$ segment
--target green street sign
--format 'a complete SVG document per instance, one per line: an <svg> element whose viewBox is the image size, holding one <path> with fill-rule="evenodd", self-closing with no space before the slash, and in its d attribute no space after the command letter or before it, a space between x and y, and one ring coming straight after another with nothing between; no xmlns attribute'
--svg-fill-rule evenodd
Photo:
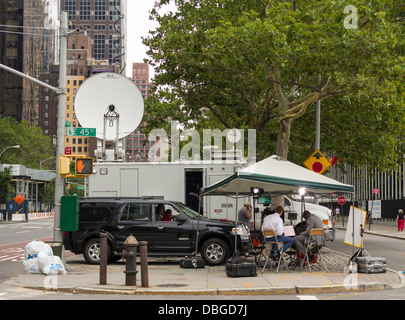
<svg viewBox="0 0 405 320"><path fill-rule="evenodd" d="M66 120L65 121L65 127L71 127L71 122Z"/></svg>
<svg viewBox="0 0 405 320"><path fill-rule="evenodd" d="M96 129L94 128L68 128L67 131L67 135L72 136L78 136L91 137L95 137L96 135Z"/></svg>

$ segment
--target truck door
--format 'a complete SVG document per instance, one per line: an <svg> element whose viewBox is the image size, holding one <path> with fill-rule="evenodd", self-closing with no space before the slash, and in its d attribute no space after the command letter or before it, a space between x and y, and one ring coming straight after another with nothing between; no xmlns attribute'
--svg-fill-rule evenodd
<svg viewBox="0 0 405 320"><path fill-rule="evenodd" d="M138 241L148 241L148 250L152 243L152 230L152 204L148 203L143 203L129 202L124 205L121 213L116 227L114 231L114 236L116 240L117 244L117 250L123 250L123 244L128 236L133 235Z"/></svg>
<svg viewBox="0 0 405 320"><path fill-rule="evenodd" d="M185 204L193 210L202 214L203 207L198 198L199 190L204 186L203 182L203 178L204 168L185 168Z"/></svg>

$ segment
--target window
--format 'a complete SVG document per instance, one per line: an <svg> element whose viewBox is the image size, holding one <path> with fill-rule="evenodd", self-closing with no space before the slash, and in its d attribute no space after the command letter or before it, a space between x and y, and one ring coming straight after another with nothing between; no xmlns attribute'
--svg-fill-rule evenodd
<svg viewBox="0 0 405 320"><path fill-rule="evenodd" d="M151 204L145 203L130 203L126 204L123 210L120 221L147 220L145 221L150 220L151 208Z"/></svg>
<svg viewBox="0 0 405 320"><path fill-rule="evenodd" d="M91 10L91 0L80 0L79 11L80 9L80 20L90 20Z"/></svg>
<svg viewBox="0 0 405 320"><path fill-rule="evenodd" d="M102 60L105 59L105 35L100 34L96 34L95 36L94 34L94 59L98 60Z"/></svg>
<svg viewBox="0 0 405 320"><path fill-rule="evenodd" d="M107 222L109 218L113 212L116 205L115 203L106 203L104 202L100 203L94 202L90 202L92 203L84 203L80 204L80 211L79 220L82 221Z"/></svg>
<svg viewBox="0 0 405 320"><path fill-rule="evenodd" d="M76 18L76 0L65 0L65 11L68 12L68 19L71 20L75 20Z"/></svg>
<svg viewBox="0 0 405 320"><path fill-rule="evenodd" d="M95 0L95 20L105 20L106 18L106 9L105 0Z"/></svg>
<svg viewBox="0 0 405 320"><path fill-rule="evenodd" d="M175 221L175 218L181 214L176 208L169 204L155 204L156 220L159 221L165 221L167 220L162 220L165 213L167 214L171 213L172 220L166 221L168 222Z"/></svg>

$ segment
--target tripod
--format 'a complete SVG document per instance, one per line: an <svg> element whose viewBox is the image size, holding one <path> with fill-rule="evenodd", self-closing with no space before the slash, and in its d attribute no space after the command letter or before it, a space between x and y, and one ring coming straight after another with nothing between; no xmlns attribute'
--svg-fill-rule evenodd
<svg viewBox="0 0 405 320"><path fill-rule="evenodd" d="M360 231L361 243L361 247L353 256L350 260L350 261L354 261L355 260L359 257L361 257L365 256L364 253L368 256L370 257L370 254L364 249L364 245L363 240L364 229L362 224L360 224Z"/></svg>

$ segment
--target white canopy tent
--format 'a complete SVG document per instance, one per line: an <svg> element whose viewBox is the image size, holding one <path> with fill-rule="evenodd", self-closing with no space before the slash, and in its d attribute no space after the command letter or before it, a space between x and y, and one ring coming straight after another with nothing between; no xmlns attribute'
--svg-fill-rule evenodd
<svg viewBox="0 0 405 320"><path fill-rule="evenodd" d="M200 195L212 195L243 196L251 195L251 186L261 188L266 192L273 194L300 194L300 189L305 188L305 194L321 194L344 193L354 193L354 186L348 185L314 172L274 155L270 157L238 171L231 176L220 181L210 186L200 189Z"/></svg>
<svg viewBox="0 0 405 320"><path fill-rule="evenodd" d="M237 202L239 197L251 196L251 187L262 188L265 193L269 193L274 195L289 194L303 194L305 190L305 195L318 194L349 193L353 196L355 191L354 186L348 185L314 172L284 159L278 156L274 155L270 157L238 171L231 176L224 179L212 185L200 189L200 196L218 195L236 197ZM237 226L238 220L238 204L236 203L235 222ZM236 240L235 242L235 252L236 250Z"/></svg>

